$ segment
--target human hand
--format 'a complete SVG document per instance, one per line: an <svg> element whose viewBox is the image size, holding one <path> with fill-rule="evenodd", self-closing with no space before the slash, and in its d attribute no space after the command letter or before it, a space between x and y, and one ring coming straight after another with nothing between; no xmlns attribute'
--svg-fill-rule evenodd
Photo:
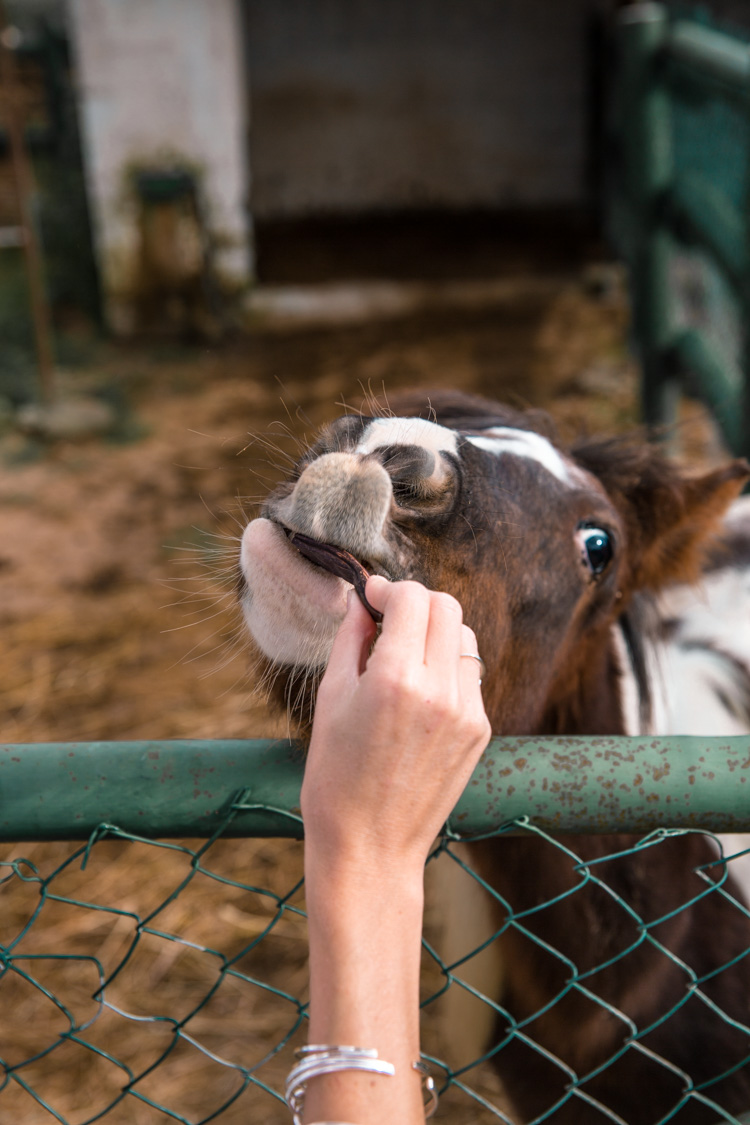
<svg viewBox="0 0 750 1125"><path fill-rule="evenodd" d="M302 793L302 811L307 839L314 842L317 854L383 861L392 858L423 863L434 840L465 787L491 733L482 702L477 661L461 658L461 653L477 653L475 634L462 623L461 606L448 594L432 592L416 582L391 583L376 575L368 580L366 591L369 602L383 613L382 632L371 652L376 627L356 597L350 597L347 613L335 640L329 664L320 686Z"/></svg>

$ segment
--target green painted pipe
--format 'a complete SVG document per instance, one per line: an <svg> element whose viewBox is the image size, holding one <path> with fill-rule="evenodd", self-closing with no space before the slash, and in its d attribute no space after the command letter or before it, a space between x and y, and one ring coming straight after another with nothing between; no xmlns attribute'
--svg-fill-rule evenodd
<svg viewBox="0 0 750 1125"><path fill-rule="evenodd" d="M451 818L451 827L467 835L495 830L504 821L528 816L536 825L555 833L647 832L660 827L701 828L712 831L735 832L750 830L750 737L716 738L691 737L643 738L613 737L493 739Z"/></svg>
<svg viewBox="0 0 750 1125"><path fill-rule="evenodd" d="M174 741L51 743L0 746L0 838L8 840L87 839L101 823L113 823L129 832L147 837L178 836L209 837L231 818L230 835L301 836L301 825L289 813L299 814L299 796L304 754L288 742L229 740L210 741L184 740ZM263 804L283 811L277 814L260 810L235 815L233 805L244 800L245 804Z"/></svg>
<svg viewBox="0 0 750 1125"><path fill-rule="evenodd" d="M674 420L676 401L676 388L662 357L672 332L670 289L670 240L663 226L661 204L674 179L670 102L661 67L661 59L669 28L668 13L662 5L646 3L626 6L619 15L619 126L623 158L623 187L634 218L630 254L634 328L641 360L641 402L644 422L653 426L671 425Z"/></svg>
<svg viewBox="0 0 750 1125"><path fill-rule="evenodd" d="M0 839L7 841L88 839L101 825L110 824L145 838L232 836L303 836L298 801L303 770L303 750L288 741L221 741L114 742L0 745ZM508 821L528 817L544 830L563 833L646 832L658 827L696 827L718 831L750 831L750 738L508 738L492 740L451 818L450 827L461 836L493 831Z"/></svg>
<svg viewBox="0 0 750 1125"><path fill-rule="evenodd" d="M745 455L748 451L748 435L744 432L742 424L742 388L737 386L725 362L702 332L695 329L690 329L678 335L671 349L683 369L689 372L688 384L696 395L709 407L719 425L729 447L736 456Z"/></svg>
<svg viewBox="0 0 750 1125"><path fill-rule="evenodd" d="M690 67L690 76L696 79L706 76L720 80L744 95L750 82L750 46L724 33L684 20L677 20L672 24L665 45L669 59Z"/></svg>
<svg viewBox="0 0 750 1125"><path fill-rule="evenodd" d="M684 240L679 233L689 229L692 242L696 242L712 254L736 291L741 288L747 274L747 223L745 217L732 203L717 184L713 183L704 175L693 172L682 172L674 181L666 201L664 219L669 222L678 242Z"/></svg>

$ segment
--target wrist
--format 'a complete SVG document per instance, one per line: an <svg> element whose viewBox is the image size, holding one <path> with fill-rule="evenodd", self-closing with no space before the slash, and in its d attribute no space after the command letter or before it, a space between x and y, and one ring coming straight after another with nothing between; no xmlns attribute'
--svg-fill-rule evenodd
<svg viewBox="0 0 750 1125"><path fill-rule="evenodd" d="M411 1066L419 1057L419 975L421 955L421 903L394 903L382 897L359 896L350 891L348 902L342 909L325 896L309 908L310 942L310 982L309 1037L310 1043L347 1044L377 1050L379 1058L395 1065L397 1077L376 1079L380 1096L395 1096L395 1083L402 1093L418 1102L419 1084ZM363 1075L346 1077L346 1087L352 1092L358 1090L369 1104L372 1078ZM345 1078L326 1080L329 1094ZM311 1092L317 1096L321 1091L319 1086Z"/></svg>
<svg viewBox="0 0 750 1125"><path fill-rule="evenodd" d="M332 847L327 833L318 837L314 830L306 841L305 870L310 946L310 1043L347 1044L374 1049L397 1069L394 1077L374 1078L370 1075L346 1073L317 1078L310 1085L306 1101L310 1121L349 1120L371 1125L388 1118L412 1122L422 1120L420 1085L412 1065L419 1056L419 976L424 895L424 870L422 861L398 861L396 857L385 856L355 837L348 848Z"/></svg>
<svg viewBox="0 0 750 1125"><path fill-rule="evenodd" d="M308 908L315 908L329 913L337 920L354 919L382 911L383 903L387 901L391 914L396 910L421 919L424 902L424 864L420 856L413 859L384 855L365 848L360 855L353 849L348 850L310 847L306 842L305 855L305 883Z"/></svg>
<svg viewBox="0 0 750 1125"><path fill-rule="evenodd" d="M304 818L305 864L311 871L322 869L329 878L359 878L375 876L385 881L422 881L426 862L435 837L422 839L401 826L363 825L361 820L345 827L337 827L329 817L320 818L308 816Z"/></svg>

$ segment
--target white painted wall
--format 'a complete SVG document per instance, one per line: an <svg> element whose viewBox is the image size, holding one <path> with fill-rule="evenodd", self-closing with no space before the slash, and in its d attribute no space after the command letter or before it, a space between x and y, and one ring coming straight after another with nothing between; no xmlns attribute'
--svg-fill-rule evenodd
<svg viewBox="0 0 750 1125"><path fill-rule="evenodd" d="M157 166L185 161L204 170L203 186L210 228L220 242L216 265L222 278L242 282L249 278L252 266L248 214L247 98L237 0L70 0L71 32L78 74L86 166L100 265L112 326L125 332L129 327L128 295L132 287L138 246L135 199L128 189L128 170L136 164Z"/></svg>

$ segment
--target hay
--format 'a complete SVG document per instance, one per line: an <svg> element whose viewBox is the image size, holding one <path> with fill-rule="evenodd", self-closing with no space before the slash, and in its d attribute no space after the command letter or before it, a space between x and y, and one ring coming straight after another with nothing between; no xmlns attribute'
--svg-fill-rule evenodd
<svg viewBox="0 0 750 1125"><path fill-rule="evenodd" d="M7 469L0 480L0 625L0 730L6 742L193 737L265 737L286 732L252 695L247 654L239 644L232 588L232 557L243 514L278 476L308 434L345 400L357 407L366 388L451 385L544 406L564 392L559 411L567 419L589 400L599 425L621 425L633 411L634 374L622 354L623 305L597 302L575 287L492 306L335 330L260 336L243 349L159 359L142 352L98 357L97 367L129 386L149 435L136 445L52 449L44 459ZM47 900L32 927L25 929L39 901L39 886L15 876L1 885L0 937L6 946L22 934L16 951L34 958L34 977L80 1018L95 1015L98 968L116 973L107 998L135 1016L185 1017L216 980L221 959L242 956L237 967L250 978L303 1001L307 993L305 923L299 914L285 913L270 934L257 942L276 913L275 899L231 884L248 884L283 897L301 874L301 847L288 841L216 841L202 865L228 883L201 873L171 903L166 901L189 872L191 856L177 849L106 839L95 846L84 871L78 861L65 868L50 886L64 901ZM0 1054L12 1062L55 1046L21 1073L62 1119L78 1123L89 1119L117 1096L128 1067L138 1075L175 1042L169 1022L139 1022L105 1009L84 1036L101 1054L72 1041L56 1045L70 1021L42 991L12 972L0 977ZM186 1025L186 1032L217 1057L247 1066L262 1060L296 1023L297 1008L260 986L225 974L216 993ZM190 1122L203 1120L241 1087L237 1073L181 1039L160 1065L136 1085L139 1093ZM251 1084L219 1119L226 1125L250 1121L288 1125L288 1112L271 1095ZM4 845L1 858L24 856L45 876L65 863L76 844ZM0 1092L1 1119L39 1123L49 1116L18 1083L10 1081ZM170 1114L131 1095L108 1112L106 1125L166 1125ZM591 368L603 357L620 378L618 395L592 393L572 372ZM262 1066L263 1080L280 1090L299 1031L285 1049ZM127 960L139 923L164 902L148 926L170 936L143 935ZM500 1094L490 1073L473 1082L491 1100ZM465 1119L466 1099L452 1092L445 1103ZM495 1121L497 1115L471 1108L472 1122ZM16 450L0 442L0 459Z"/></svg>

